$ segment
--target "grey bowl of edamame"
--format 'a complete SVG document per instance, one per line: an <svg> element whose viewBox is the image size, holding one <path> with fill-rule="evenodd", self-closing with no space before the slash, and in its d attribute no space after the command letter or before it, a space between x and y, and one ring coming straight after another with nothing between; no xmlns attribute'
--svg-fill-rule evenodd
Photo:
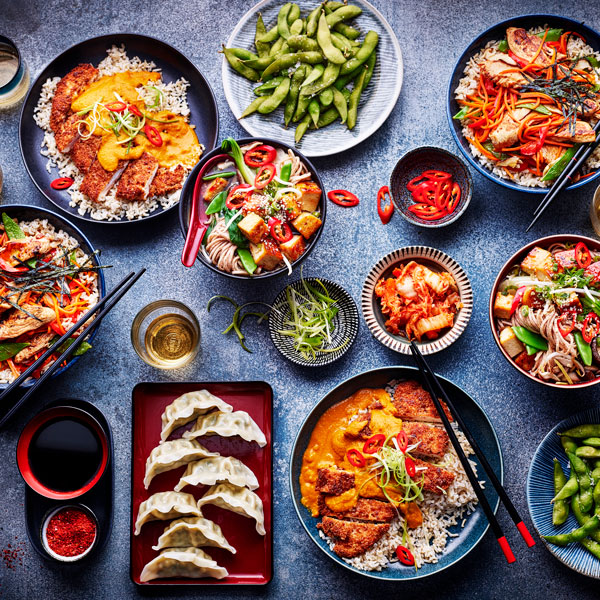
<svg viewBox="0 0 600 600"><path fill-rule="evenodd" d="M242 126L253 136L274 138L300 149L308 157L327 156L346 150L364 141L383 124L395 106L402 85L403 65L399 43L392 29L382 14L365 0L353 0L348 6L338 2L326 2L322 20L319 9L322 5L314 0L303 0L286 4L280 0L262 0L241 18L227 41L224 53L222 75L225 94L230 107ZM326 17L330 31L323 21Z"/></svg>

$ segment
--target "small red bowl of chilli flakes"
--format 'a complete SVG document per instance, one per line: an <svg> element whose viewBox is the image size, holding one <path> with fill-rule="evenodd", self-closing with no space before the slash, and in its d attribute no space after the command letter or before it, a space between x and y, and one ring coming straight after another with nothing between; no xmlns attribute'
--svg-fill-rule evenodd
<svg viewBox="0 0 600 600"><path fill-rule="evenodd" d="M427 146L422 146L409 151L399 159L391 174L389 187L393 203L402 216L411 223L420 227L437 228L449 225L459 219L465 211L471 199L473 182L466 164L463 160L445 149Z"/></svg>

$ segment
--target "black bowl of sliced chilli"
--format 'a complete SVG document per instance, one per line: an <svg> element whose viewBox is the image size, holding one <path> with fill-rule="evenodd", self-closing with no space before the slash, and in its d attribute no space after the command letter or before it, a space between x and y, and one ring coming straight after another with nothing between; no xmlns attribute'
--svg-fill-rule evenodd
<svg viewBox="0 0 600 600"><path fill-rule="evenodd" d="M266 138L243 138L236 140L240 147L255 143L268 145L279 151L287 153L291 150L311 175L310 179L320 190L320 197L316 206L312 212L317 213L321 223L311 236L304 240L304 250L297 258L288 260L292 269L296 269L303 260L307 258L317 244L325 225L327 208L326 193L323 181L313 164L298 150L278 141ZM179 204L179 217L182 234L186 239L189 225L194 191L198 177L213 173L221 161L214 161L215 157L228 153L219 146L205 154L191 172L184 183ZM210 260L205 248L210 230L204 237L203 243L197 257L198 261L213 271L227 277L235 279L264 279L288 273L288 266L283 262L272 270L263 270L259 273L254 274L229 272L220 268ZM225 172L237 171L231 158L232 164L224 169ZM201 210L205 210L210 204L199 199L203 206ZM207 181L200 189L200 195L204 194ZM293 234L295 239L299 231L292 227Z"/></svg>
<svg viewBox="0 0 600 600"><path fill-rule="evenodd" d="M90 257L93 265L100 266L98 254L94 254L95 248L81 230L63 216L43 208L25 205L5 205L0 208L0 213L5 213L13 219L22 222L30 222L38 219L47 221L57 232L62 231L74 239L82 250ZM105 279L103 269L97 269L99 300L106 295ZM85 355L72 357L67 364L57 369L51 377L55 377L63 373L83 357L85 361ZM90 352L93 352L94 339L98 330L96 329L86 341L92 345ZM34 384L34 379L30 378L23 383L21 387L28 387ZM0 389L6 388L8 383L0 383Z"/></svg>
<svg viewBox="0 0 600 600"><path fill-rule="evenodd" d="M59 55L45 67L33 84L24 103L20 117L19 140L23 160L30 177L43 195L58 208L79 219L95 223L116 224L136 222L158 217L174 207L178 202L156 201L145 210L139 210L134 206L127 206L128 212L115 218L97 214L95 218L78 206L72 206L72 199L67 189L59 190L51 188L51 183L61 176L56 167L47 168L48 158L40 153L46 133L35 121L37 103L43 102L44 84L49 79L63 77L80 64L89 63L95 67L107 57L107 52L112 46L122 47L130 59L137 57L142 61L153 62L162 74L162 82L168 84L183 78L189 82L185 95L190 112L189 123L193 126L199 142L206 152L213 147L218 137L218 112L213 92L207 80L184 54L161 40L147 36L129 33L121 33L95 37L76 44Z"/></svg>
<svg viewBox="0 0 600 600"><path fill-rule="evenodd" d="M342 357L351 347L357 336L359 325L359 315L356 303L347 291L337 283L326 279L311 277L295 281L281 291L273 303L273 307L269 315L269 329L271 338L278 351L286 358L297 365L311 367L320 367L333 363ZM292 290L304 296L306 292L304 283L323 292L321 285L327 290L327 294L335 301L334 305L338 310L332 321L330 335L332 340L324 346L324 352L317 351L314 356L310 355L303 355L296 346L294 338L282 332L289 331L294 328L287 322L293 318L287 299L287 292Z"/></svg>

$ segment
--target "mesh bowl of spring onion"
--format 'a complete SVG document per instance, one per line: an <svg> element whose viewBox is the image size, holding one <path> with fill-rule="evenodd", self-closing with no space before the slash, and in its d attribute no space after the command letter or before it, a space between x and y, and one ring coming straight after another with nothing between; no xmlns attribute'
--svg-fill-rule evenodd
<svg viewBox="0 0 600 600"><path fill-rule="evenodd" d="M455 222L464 214L471 200L473 184L472 178L465 162L455 155L442 148L425 146L411 149L399 159L390 176L389 188L393 202L403 218L415 225L427 228L440 228Z"/></svg>
<svg viewBox="0 0 600 600"><path fill-rule="evenodd" d="M350 349L357 336L359 325L359 316L356 303L347 291L335 282L325 279L313 277L306 278L302 277L282 290L273 302L269 317L269 329L271 338L278 351L290 361L301 366L320 367L337 361Z"/></svg>

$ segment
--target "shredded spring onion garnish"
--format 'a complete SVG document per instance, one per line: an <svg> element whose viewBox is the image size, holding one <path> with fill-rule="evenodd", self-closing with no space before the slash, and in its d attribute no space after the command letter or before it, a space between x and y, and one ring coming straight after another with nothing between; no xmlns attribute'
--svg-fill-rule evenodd
<svg viewBox="0 0 600 600"><path fill-rule="evenodd" d="M295 350L305 359L316 358L317 354L337 352L349 342L348 337L336 347L332 347L332 334L335 327L334 320L338 312L337 301L330 296L327 289L319 279L315 280L320 289L306 282L301 275L302 291L297 291L290 286L286 287L286 303L276 307L287 316L283 321L284 328L277 330L279 334L292 338Z"/></svg>
<svg viewBox="0 0 600 600"><path fill-rule="evenodd" d="M146 90L152 94L153 100L153 104L148 104L144 98L144 101L147 107L151 109L162 108L164 94L158 87L149 84L149 85L142 86L144 90Z"/></svg>

